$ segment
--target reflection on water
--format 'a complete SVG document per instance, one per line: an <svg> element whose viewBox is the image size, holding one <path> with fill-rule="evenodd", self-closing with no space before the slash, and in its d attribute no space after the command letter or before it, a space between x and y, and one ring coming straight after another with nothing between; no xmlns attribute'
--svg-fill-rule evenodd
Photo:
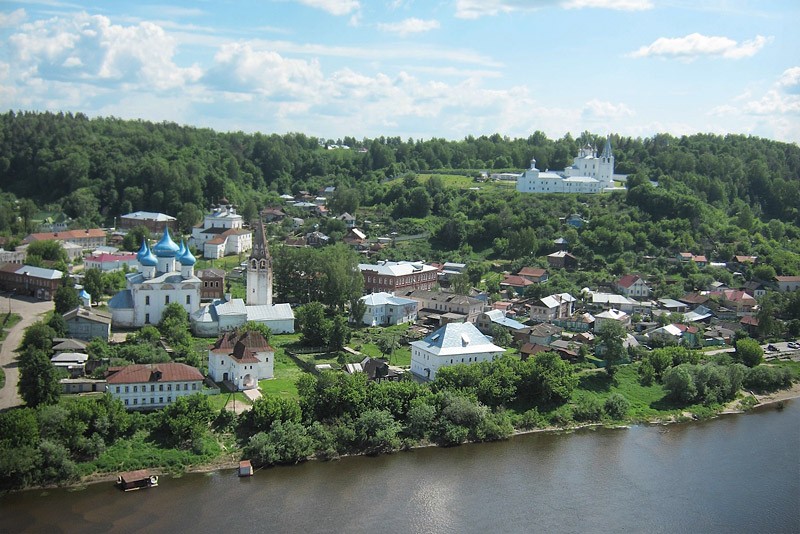
<svg viewBox="0 0 800 534"><path fill-rule="evenodd" d="M252 478L239 479L233 470L175 478L163 477L158 488L128 493L116 491L111 484L94 485L81 491L35 491L0 497L0 532L157 532L172 531L217 532L226 531L251 532L499 532L796 532L800 531L800 407L796 400L781 411L769 409L756 414L729 416L705 422L611 430L581 430L573 433L524 435L502 443L471 445L448 449L430 448L372 458L347 458L337 461L261 470Z"/></svg>

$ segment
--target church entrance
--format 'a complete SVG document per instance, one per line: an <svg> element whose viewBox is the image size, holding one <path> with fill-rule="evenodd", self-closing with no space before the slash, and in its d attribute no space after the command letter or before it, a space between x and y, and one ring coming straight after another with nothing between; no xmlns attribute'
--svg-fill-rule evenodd
<svg viewBox="0 0 800 534"><path fill-rule="evenodd" d="M226 371L224 374L223 372L223 381L228 381L229 379L229 375Z"/></svg>

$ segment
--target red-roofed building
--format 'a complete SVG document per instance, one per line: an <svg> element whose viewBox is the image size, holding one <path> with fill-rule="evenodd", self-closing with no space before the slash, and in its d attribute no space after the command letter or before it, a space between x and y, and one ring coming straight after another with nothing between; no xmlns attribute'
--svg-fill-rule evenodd
<svg viewBox="0 0 800 534"><path fill-rule="evenodd" d="M128 253L112 254L104 253L102 254L92 255L84 257L84 265L85 269L95 268L105 272L120 270L125 266L131 269L138 269L139 264L135 253Z"/></svg>
<svg viewBox="0 0 800 534"><path fill-rule="evenodd" d="M719 296L722 305L735 310L739 316L752 314L753 309L756 305L756 299L745 291L729 289L714 293Z"/></svg>
<svg viewBox="0 0 800 534"><path fill-rule="evenodd" d="M106 371L107 390L113 397L121 400L127 409L153 409L162 408L176 401L178 397L190 395L202 391L203 376L196 368L180 363L160 363L156 364L138 364L122 367L111 367Z"/></svg>
<svg viewBox="0 0 800 534"><path fill-rule="evenodd" d="M525 278L535 283L542 283L548 281L548 274L546 270L541 268L525 267L516 274L521 277Z"/></svg>
<svg viewBox="0 0 800 534"><path fill-rule="evenodd" d="M230 382L239 390L252 389L257 387L259 380L274 378L274 350L261 333L252 331L247 332L227 332L220 336L215 343L209 350L209 375L215 382Z"/></svg>
<svg viewBox="0 0 800 534"><path fill-rule="evenodd" d="M625 275L616 281L616 290L621 294L627 297L650 297L650 289L639 275Z"/></svg>
<svg viewBox="0 0 800 534"><path fill-rule="evenodd" d="M526 287L535 284L532 281L524 277L516 275L506 275L499 285L502 290L513 290L521 295Z"/></svg>

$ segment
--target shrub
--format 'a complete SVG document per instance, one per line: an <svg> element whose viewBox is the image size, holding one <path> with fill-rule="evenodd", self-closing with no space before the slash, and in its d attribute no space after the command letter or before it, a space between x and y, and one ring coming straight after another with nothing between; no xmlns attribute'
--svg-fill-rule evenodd
<svg viewBox="0 0 800 534"><path fill-rule="evenodd" d="M539 412L537 408L533 408L523 413L520 419L520 427L524 429L543 428L549 425L546 418Z"/></svg>
<svg viewBox="0 0 800 534"><path fill-rule="evenodd" d="M778 389L787 388L791 386L792 382L791 372L786 368L782 368L765 365L759 365L747 370L743 383L746 388L752 389L758 391L774 391Z"/></svg>
<svg viewBox="0 0 800 534"><path fill-rule="evenodd" d="M573 416L576 421L595 422L600 420L603 415L603 407L599 399L593 395L583 395L573 407Z"/></svg>
<svg viewBox="0 0 800 534"><path fill-rule="evenodd" d="M630 404L626 397L618 393L612 393L606 400L604 404L604 410L613 420L621 420L625 418L630 407Z"/></svg>

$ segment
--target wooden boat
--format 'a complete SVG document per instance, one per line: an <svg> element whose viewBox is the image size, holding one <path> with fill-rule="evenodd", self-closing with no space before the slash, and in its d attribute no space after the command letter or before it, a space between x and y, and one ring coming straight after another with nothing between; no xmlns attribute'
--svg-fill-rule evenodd
<svg viewBox="0 0 800 534"><path fill-rule="evenodd" d="M250 461L251 460L244 460L239 462L238 475L240 477L253 476L254 470Z"/></svg>
<svg viewBox="0 0 800 534"><path fill-rule="evenodd" d="M118 474L117 484L125 491L129 491L158 486L158 476L151 473L147 470L136 470Z"/></svg>

